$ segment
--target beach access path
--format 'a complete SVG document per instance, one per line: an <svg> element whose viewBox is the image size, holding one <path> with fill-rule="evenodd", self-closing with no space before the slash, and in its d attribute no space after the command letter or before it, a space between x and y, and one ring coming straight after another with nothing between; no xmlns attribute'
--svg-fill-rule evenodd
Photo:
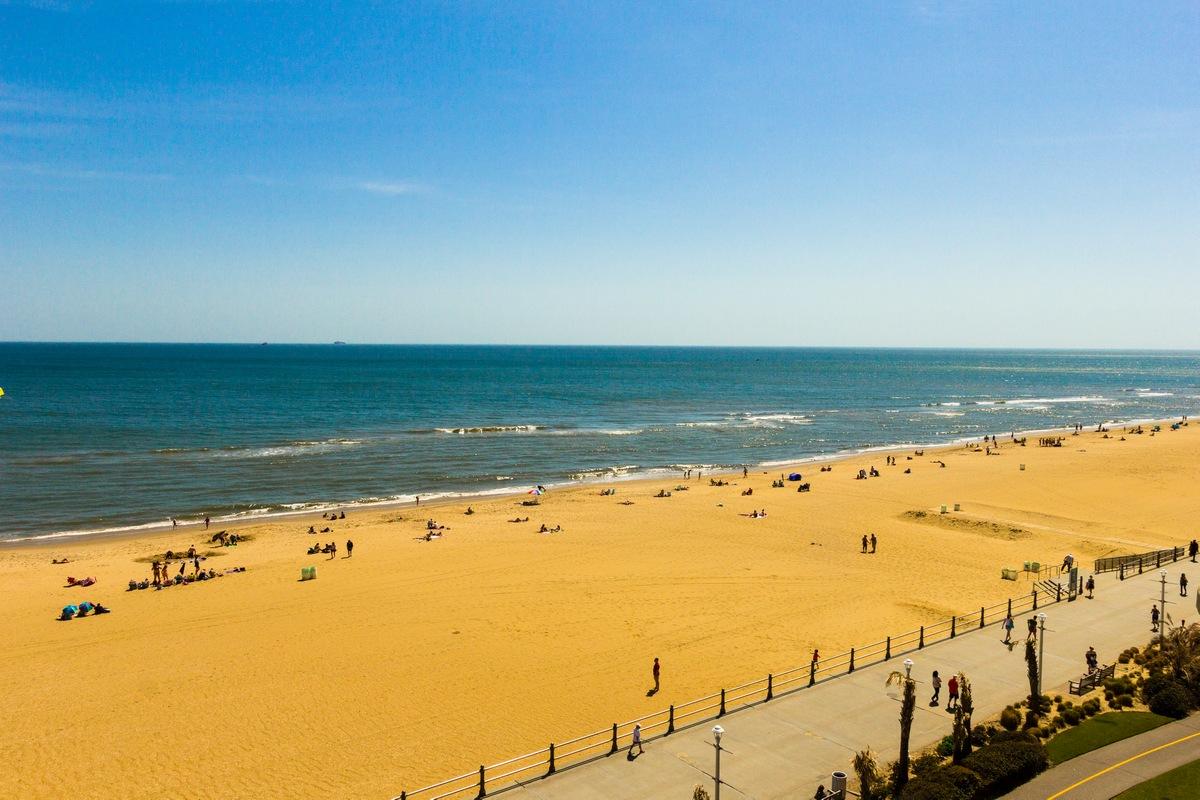
<svg viewBox="0 0 1200 800"><path fill-rule="evenodd" d="M897 758L900 702L897 687L885 687L886 676L911 657L918 682L918 702L910 740L913 756L951 732L952 714L945 711L946 693L944 685L939 709L928 707L931 671L938 669L944 681L961 670L971 681L977 722L999 713L1005 706L1029 695L1023 643L1028 613L1016 619L1013 649L1004 645L999 624L962 633L958 637L892 659L727 715L718 721L724 729L721 767L723 797L779 800L812 797L819 783L828 787L833 770L850 771L853 753L870 746L883 766ZM631 761L623 751L509 789L490 788L489 795L546 800L631 800L689 798L696 784L713 790L714 751L711 730L717 720L709 720L645 742L645 753ZM1096 598L1049 604L1038 609L1047 615L1043 692L1067 696L1067 683L1085 671L1084 652L1094 645L1103 664L1113 663L1120 652L1131 645L1144 646L1151 638L1149 611L1160 595L1157 569L1121 582L1114 573L1096 576ZM1178 597L1178 573L1193 565L1183 561L1168 566L1167 608L1174 620L1194 618L1195 599ZM846 604L869 605L871 598L846 592Z"/></svg>
<svg viewBox="0 0 1200 800"><path fill-rule="evenodd" d="M1004 796L1006 800L1084 800L1091 798L1111 798L1136 785L1200 758L1200 714L1186 718L1083 754L1047 771L1027 784Z"/></svg>

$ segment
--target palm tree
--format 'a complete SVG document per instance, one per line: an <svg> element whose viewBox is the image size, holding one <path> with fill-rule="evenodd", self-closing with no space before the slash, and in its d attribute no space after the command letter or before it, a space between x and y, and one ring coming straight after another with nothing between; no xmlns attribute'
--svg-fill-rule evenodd
<svg viewBox="0 0 1200 800"><path fill-rule="evenodd" d="M855 754L852 764L859 781L861 800L882 800L886 795L882 786L883 782L875 756L872 750L868 748Z"/></svg>
<svg viewBox="0 0 1200 800"><path fill-rule="evenodd" d="M953 763L958 763L971 752L970 734L971 730L971 718L973 711L973 705L971 685L965 674L960 672L958 678L960 697L959 704L955 712L953 732Z"/></svg>
<svg viewBox="0 0 1200 800"><path fill-rule="evenodd" d="M900 755L896 764L893 784L895 793L899 794L907 782L909 771L909 742L911 728L915 713L916 697L915 683L909 675L894 671L888 675L885 685L903 684L903 695L900 719L901 732L900 741Z"/></svg>
<svg viewBox="0 0 1200 800"><path fill-rule="evenodd" d="M1032 727L1031 722L1041 715L1042 702L1039 690L1039 668L1035 648L1032 641L1027 641L1025 657L1027 664L1027 671L1030 688L1029 701L1029 711L1032 716L1027 718L1027 727Z"/></svg>

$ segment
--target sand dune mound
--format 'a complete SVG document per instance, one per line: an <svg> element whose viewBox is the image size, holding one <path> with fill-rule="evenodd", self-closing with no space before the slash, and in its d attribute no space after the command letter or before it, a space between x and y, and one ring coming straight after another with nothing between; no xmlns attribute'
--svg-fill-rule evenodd
<svg viewBox="0 0 1200 800"><path fill-rule="evenodd" d="M984 520L968 518L960 515L946 515L920 510L911 510L903 513L900 518L905 521L931 525L981 536L1012 541L1031 538L1033 532L1021 527Z"/></svg>

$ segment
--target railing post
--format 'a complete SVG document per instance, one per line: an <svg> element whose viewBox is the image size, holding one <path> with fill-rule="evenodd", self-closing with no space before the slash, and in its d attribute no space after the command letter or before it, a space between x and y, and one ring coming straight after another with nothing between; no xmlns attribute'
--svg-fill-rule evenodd
<svg viewBox="0 0 1200 800"><path fill-rule="evenodd" d="M923 649L924 645L924 625L920 626L919 639L918 649Z"/></svg>
<svg viewBox="0 0 1200 800"><path fill-rule="evenodd" d="M618 726L616 722L612 726L612 734L610 755L616 753L618 749Z"/></svg>
<svg viewBox="0 0 1200 800"><path fill-rule="evenodd" d="M1032 592L1032 610L1037 610L1038 606L1037 601L1038 593L1035 588Z"/></svg>
<svg viewBox="0 0 1200 800"><path fill-rule="evenodd" d="M952 616L951 622L950 637L951 639L955 638L956 634L956 617Z"/></svg>
<svg viewBox="0 0 1200 800"><path fill-rule="evenodd" d="M482 798L486 796L485 777L485 768L482 764L479 769L479 792L476 798Z"/></svg>
<svg viewBox="0 0 1200 800"><path fill-rule="evenodd" d="M980 622L979 627L982 629L985 625L985 608L981 606L980 615Z"/></svg>
<svg viewBox="0 0 1200 800"><path fill-rule="evenodd" d="M1062 588L1061 583L1057 585L1056 592L1056 602L1061 602L1062 598Z"/></svg>
<svg viewBox="0 0 1200 800"><path fill-rule="evenodd" d="M1155 555L1156 555L1156 568L1159 568L1161 565L1161 551L1157 551Z"/></svg>
<svg viewBox="0 0 1200 800"><path fill-rule="evenodd" d="M1139 567L1138 573L1139 575L1143 574L1144 566L1143 559L1139 557L1138 561Z"/></svg>
<svg viewBox="0 0 1200 800"><path fill-rule="evenodd" d="M675 731L675 710L673 704L669 706L669 712L668 727L665 735L669 735Z"/></svg>
<svg viewBox="0 0 1200 800"><path fill-rule="evenodd" d="M1010 597L1007 602L1007 616L1012 616L1012 600Z"/></svg>
<svg viewBox="0 0 1200 800"><path fill-rule="evenodd" d="M406 792L402 791L400 796L400 800L407 800Z"/></svg>
<svg viewBox="0 0 1200 800"><path fill-rule="evenodd" d="M848 672L852 673L855 669L855 648L851 647L850 656L849 667Z"/></svg>
<svg viewBox="0 0 1200 800"><path fill-rule="evenodd" d="M885 660L890 660L891 656L891 638L889 635L886 640Z"/></svg>
<svg viewBox="0 0 1200 800"><path fill-rule="evenodd" d="M811 687L815 684L816 661L812 661L810 665L810 677L808 685Z"/></svg>
<svg viewBox="0 0 1200 800"><path fill-rule="evenodd" d="M1125 565L1123 562L1119 567L1119 580L1122 581L1125 579Z"/></svg>
<svg viewBox="0 0 1200 800"><path fill-rule="evenodd" d="M549 752L548 775L552 774L556 771L555 762L555 747L554 743L550 743L549 748Z"/></svg>
<svg viewBox="0 0 1200 800"><path fill-rule="evenodd" d="M718 716L724 716L726 713L726 690L721 688L720 697L720 707L719 711Z"/></svg>
<svg viewBox="0 0 1200 800"><path fill-rule="evenodd" d="M770 701L773 697L773 674L768 674L767 687L766 701Z"/></svg>

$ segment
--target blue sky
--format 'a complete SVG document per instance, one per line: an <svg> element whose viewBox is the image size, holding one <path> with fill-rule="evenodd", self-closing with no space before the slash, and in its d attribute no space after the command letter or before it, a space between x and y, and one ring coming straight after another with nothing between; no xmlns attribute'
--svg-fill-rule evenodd
<svg viewBox="0 0 1200 800"><path fill-rule="evenodd" d="M0 0L0 284L6 297L0 339L39 340L448 342L983 346L1200 347L1200 5L1193 3L505 3L93 2Z"/></svg>

